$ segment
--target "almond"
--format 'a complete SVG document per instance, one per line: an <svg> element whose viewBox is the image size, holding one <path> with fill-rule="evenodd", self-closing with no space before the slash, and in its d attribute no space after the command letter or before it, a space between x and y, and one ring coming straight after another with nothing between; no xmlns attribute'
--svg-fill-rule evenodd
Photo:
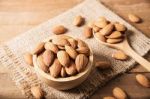
<svg viewBox="0 0 150 99"><path fill-rule="evenodd" d="M119 43L123 41L123 38L119 38L115 39L107 39L106 42L112 44L114 44Z"/></svg>
<svg viewBox="0 0 150 99"><path fill-rule="evenodd" d="M96 35L95 36L100 40L104 42L106 42L106 38L102 35L100 35L102 34L98 32L94 34Z"/></svg>
<svg viewBox="0 0 150 99"><path fill-rule="evenodd" d="M67 30L63 25L59 25L54 27L53 26L52 32L57 35L62 34L63 34L68 31Z"/></svg>
<svg viewBox="0 0 150 99"><path fill-rule="evenodd" d="M28 52L24 54L24 59L27 64L33 66L33 63L32 54Z"/></svg>
<svg viewBox="0 0 150 99"><path fill-rule="evenodd" d="M45 50L45 52L43 54L43 61L45 65L49 67L53 62L54 60L54 53L53 52L49 50Z"/></svg>
<svg viewBox="0 0 150 99"><path fill-rule="evenodd" d="M100 33L105 36L108 35L110 35L111 34L114 27L114 25L110 23L111 24L106 25L103 29L100 30Z"/></svg>
<svg viewBox="0 0 150 99"><path fill-rule="evenodd" d="M80 72L81 72L85 69L87 64L88 64L88 58L83 54L79 54L76 58L75 62L77 71Z"/></svg>
<svg viewBox="0 0 150 99"><path fill-rule="evenodd" d="M44 44L44 42L40 42L33 51L33 54L40 54L44 49L45 42Z"/></svg>
<svg viewBox="0 0 150 99"><path fill-rule="evenodd" d="M62 38L54 38L52 41L52 43L57 45L60 46L70 45L68 41L66 39Z"/></svg>
<svg viewBox="0 0 150 99"><path fill-rule="evenodd" d="M78 54L75 49L70 46L65 45L65 49L66 51L72 59L75 59Z"/></svg>
<svg viewBox="0 0 150 99"><path fill-rule="evenodd" d="M92 28L88 27L85 27L84 30L84 36L87 38L91 38L93 35Z"/></svg>
<svg viewBox="0 0 150 99"><path fill-rule="evenodd" d="M44 97L44 93L42 89L38 86L35 86L31 87L31 92L33 96L37 99L43 99Z"/></svg>
<svg viewBox="0 0 150 99"><path fill-rule="evenodd" d="M88 56L90 55L90 49L87 47L78 47L80 48L76 49L79 54L84 54Z"/></svg>
<svg viewBox="0 0 150 99"><path fill-rule="evenodd" d="M66 73L71 76L76 74L77 73L76 66L74 62L71 62L69 66L67 67L65 67Z"/></svg>
<svg viewBox="0 0 150 99"><path fill-rule="evenodd" d="M116 23L114 24L115 26L116 31L125 32L127 28L122 24Z"/></svg>
<svg viewBox="0 0 150 99"><path fill-rule="evenodd" d="M66 77L67 75L66 71L64 67L62 67L61 72L61 77Z"/></svg>
<svg viewBox="0 0 150 99"><path fill-rule="evenodd" d="M111 32L113 33L108 36L105 37L111 39L121 38L123 36L121 32L117 31L113 31L115 32Z"/></svg>
<svg viewBox="0 0 150 99"><path fill-rule="evenodd" d="M57 57L60 63L64 66L69 66L70 63L70 59L68 53L64 51L60 51L57 53Z"/></svg>
<svg viewBox="0 0 150 99"><path fill-rule="evenodd" d="M129 14L128 17L131 22L137 23L141 21L141 19L137 16L133 14Z"/></svg>
<svg viewBox="0 0 150 99"><path fill-rule="evenodd" d="M127 95L126 95L125 91L118 87L115 87L113 90L113 95L118 99L127 99Z"/></svg>
<svg viewBox="0 0 150 99"><path fill-rule="evenodd" d="M94 23L94 21L89 21L91 22L88 22L87 26L91 28L95 27L94 26L95 21Z"/></svg>
<svg viewBox="0 0 150 99"><path fill-rule="evenodd" d="M117 99L111 96L105 96L107 97L103 97L103 99Z"/></svg>
<svg viewBox="0 0 150 99"><path fill-rule="evenodd" d="M68 41L73 48L75 49L77 46L77 41L74 39L70 38L69 40L68 38Z"/></svg>
<svg viewBox="0 0 150 99"><path fill-rule="evenodd" d="M61 71L62 66L58 60L59 59L55 59L53 64L51 65L49 69L50 71L51 76L55 78L57 78L59 75Z"/></svg>
<svg viewBox="0 0 150 99"><path fill-rule="evenodd" d="M96 26L100 28L103 28L108 24L107 21L96 21L95 23L95 27Z"/></svg>
<svg viewBox="0 0 150 99"><path fill-rule="evenodd" d="M77 39L78 45L76 46L81 47L87 47L87 44L81 40L79 39Z"/></svg>
<svg viewBox="0 0 150 99"><path fill-rule="evenodd" d="M96 61L95 66L96 67L99 69L107 69L111 67L111 66L110 62L106 61Z"/></svg>
<svg viewBox="0 0 150 99"><path fill-rule="evenodd" d="M64 50L66 48L63 46L58 45L58 47L60 50Z"/></svg>
<svg viewBox="0 0 150 99"><path fill-rule="evenodd" d="M118 51L112 54L113 59L114 58L120 60L127 60L128 58L128 57L125 53L121 51Z"/></svg>
<svg viewBox="0 0 150 99"><path fill-rule="evenodd" d="M98 18L98 21L107 21L105 17L102 16Z"/></svg>
<svg viewBox="0 0 150 99"><path fill-rule="evenodd" d="M143 86L146 87L150 87L150 81L149 80L145 75L141 74L137 74L136 77L137 82Z"/></svg>
<svg viewBox="0 0 150 99"><path fill-rule="evenodd" d="M78 26L79 26L83 25L84 21L84 18L83 17L79 15L80 16L76 16L73 21L73 25Z"/></svg>
<svg viewBox="0 0 150 99"><path fill-rule="evenodd" d="M93 26L93 31L95 32L99 32L100 30L100 28L96 26Z"/></svg>
<svg viewBox="0 0 150 99"><path fill-rule="evenodd" d="M55 53L59 52L58 51L58 47L54 44L50 42L46 42L44 46L46 50L50 50Z"/></svg>
<svg viewBox="0 0 150 99"><path fill-rule="evenodd" d="M37 59L38 64L39 68L43 70L43 71L47 73L48 71L48 67L44 64L42 55L39 55Z"/></svg>

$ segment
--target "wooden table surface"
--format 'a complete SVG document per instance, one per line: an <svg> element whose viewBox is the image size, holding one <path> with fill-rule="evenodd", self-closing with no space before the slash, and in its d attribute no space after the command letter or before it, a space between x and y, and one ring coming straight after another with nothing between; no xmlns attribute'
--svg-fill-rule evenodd
<svg viewBox="0 0 150 99"><path fill-rule="evenodd" d="M0 42L1 42L9 40L13 37L32 28L45 21L71 8L79 3L83 1L84 0L66 0L54 0L0 0ZM142 73L150 77L150 73L149 73L139 65L134 67L135 68L128 72L112 80L102 88L97 91L91 98L92 99L100 99L104 96L112 95L112 94L111 90L116 86L118 86L126 90L131 99L150 99L150 89L141 87L135 80L135 77L136 73ZM141 17L143 19L143 23L139 24L130 23L136 27L148 36L150 37L150 1L148 0L100 0L108 7L126 20L129 21L127 17L128 12L129 13L134 13ZM9 71L1 66L0 67L0 99L22 99L26 98L22 95L20 90L16 87L14 83L9 76Z"/></svg>

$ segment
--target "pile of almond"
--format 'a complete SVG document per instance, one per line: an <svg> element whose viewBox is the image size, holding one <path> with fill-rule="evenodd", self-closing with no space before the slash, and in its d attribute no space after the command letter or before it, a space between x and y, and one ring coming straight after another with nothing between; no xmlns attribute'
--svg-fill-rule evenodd
<svg viewBox="0 0 150 99"><path fill-rule="evenodd" d="M37 55L37 61L38 65L44 72L48 73L53 77L57 78L58 77L67 77L75 75L85 70L86 67L89 61L90 50L87 44L81 40L79 39L75 40L75 39L68 37L70 38L65 38L62 36L63 37L58 37L54 38L47 42L43 42L39 43L35 49L34 49L33 53Z"/></svg>
<svg viewBox="0 0 150 99"><path fill-rule="evenodd" d="M96 37L102 41L108 43L113 44L122 42L124 38L124 33L126 32L127 28L122 24L117 22L113 23L109 21L105 18L104 17L100 17L95 23L94 21L93 30L94 32Z"/></svg>

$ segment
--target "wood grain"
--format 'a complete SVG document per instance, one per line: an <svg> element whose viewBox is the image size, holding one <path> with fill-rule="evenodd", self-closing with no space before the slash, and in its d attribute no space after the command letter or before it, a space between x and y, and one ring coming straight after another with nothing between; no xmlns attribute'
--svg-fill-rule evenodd
<svg viewBox="0 0 150 99"><path fill-rule="evenodd" d="M0 42L1 42L9 40L13 37L32 28L41 23L71 8L79 3L83 1L84 0L66 0L54 0L0 0ZM127 21L143 32L148 36L150 37L150 32L149 34L150 28L150 1L148 0L101 0L101 2L105 4L108 7ZM113 88L116 86L119 86L126 90L131 98L134 99L149 99L150 97L150 90L139 86L135 80L135 72L148 72L140 66L137 66L137 67L133 69L129 72L119 77L112 81L101 89L100 89L90 98L95 99L102 99L103 96L112 95L111 90ZM8 70L2 67L4 66L0 66L0 99L25 99L25 98L21 93L20 91L15 85L10 78L9 74L9 70ZM140 24L131 23L128 19L127 16L128 13L132 13L136 14L142 18L143 22ZM150 73L146 73L146 75L150 77Z"/></svg>

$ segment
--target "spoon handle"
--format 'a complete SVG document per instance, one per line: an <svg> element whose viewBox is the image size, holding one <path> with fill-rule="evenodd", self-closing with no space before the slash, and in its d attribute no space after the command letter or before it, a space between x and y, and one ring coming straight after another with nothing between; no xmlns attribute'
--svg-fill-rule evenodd
<svg viewBox="0 0 150 99"><path fill-rule="evenodd" d="M146 69L149 71L150 71L150 62L145 59L139 55L127 44L125 49L122 49L126 54L130 56L137 62L141 65Z"/></svg>

